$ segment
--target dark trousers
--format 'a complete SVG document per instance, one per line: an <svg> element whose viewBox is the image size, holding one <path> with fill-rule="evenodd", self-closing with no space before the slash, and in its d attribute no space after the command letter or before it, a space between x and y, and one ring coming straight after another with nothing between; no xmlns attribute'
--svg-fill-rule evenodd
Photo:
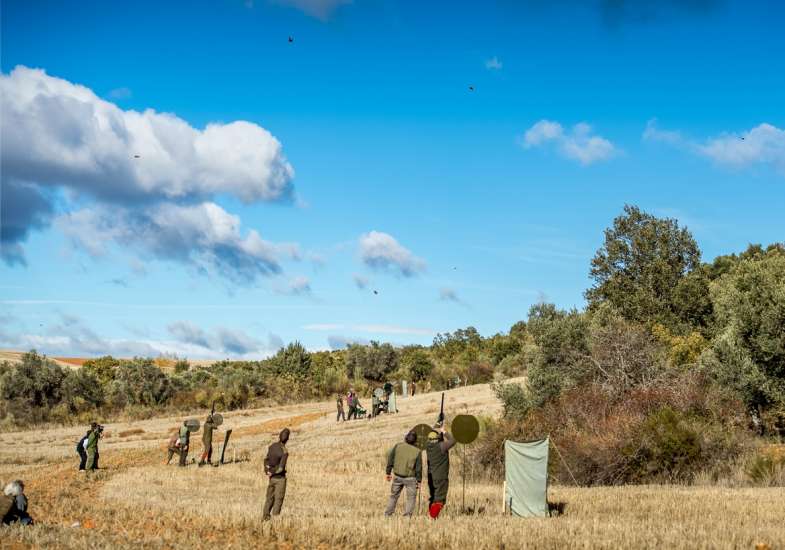
<svg viewBox="0 0 785 550"><path fill-rule="evenodd" d="M87 454L83 447L79 447L78 453L80 457L79 470L85 470L87 459Z"/></svg>
<svg viewBox="0 0 785 550"><path fill-rule="evenodd" d="M430 472L428 475L429 499L429 506L436 502L440 502L445 505L449 486L449 479L447 478L434 480Z"/></svg>
<svg viewBox="0 0 785 550"><path fill-rule="evenodd" d="M356 407L351 407L350 405L349 409L349 413L347 419L347 420L351 420L354 416L355 420L357 417L357 411Z"/></svg>
<svg viewBox="0 0 785 550"><path fill-rule="evenodd" d="M346 418L343 409L339 409L337 412L337 416L336 421L344 420L345 422Z"/></svg>
<svg viewBox="0 0 785 550"><path fill-rule="evenodd" d="M273 477L269 477L269 481L266 493L266 499L263 510L263 520L269 520L272 515L278 515L280 514L284 499L286 490L286 477Z"/></svg>
<svg viewBox="0 0 785 550"><path fill-rule="evenodd" d="M203 463L208 462L206 463L211 463L212 453L212 445L211 443L207 445L206 444L201 457L201 458L200 462Z"/></svg>
<svg viewBox="0 0 785 550"><path fill-rule="evenodd" d="M188 453L188 448L183 446L180 450L179 466L183 467L186 466L186 461Z"/></svg>

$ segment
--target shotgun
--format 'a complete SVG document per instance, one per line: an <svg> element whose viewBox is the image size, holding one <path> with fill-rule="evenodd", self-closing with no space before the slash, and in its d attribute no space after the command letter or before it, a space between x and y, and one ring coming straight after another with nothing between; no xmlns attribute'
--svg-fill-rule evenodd
<svg viewBox="0 0 785 550"><path fill-rule="evenodd" d="M442 392L441 398L441 402L440 411L437 422L437 426L442 427L444 423L445 418L444 413L444 392Z"/></svg>

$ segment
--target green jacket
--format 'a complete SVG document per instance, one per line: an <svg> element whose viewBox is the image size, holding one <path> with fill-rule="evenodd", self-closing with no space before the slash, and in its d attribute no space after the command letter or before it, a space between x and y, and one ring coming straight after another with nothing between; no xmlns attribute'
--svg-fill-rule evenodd
<svg viewBox="0 0 785 550"><path fill-rule="evenodd" d="M88 451L94 450L93 451L97 450L98 439L98 435L95 431L91 431L88 437L86 449Z"/></svg>
<svg viewBox="0 0 785 550"><path fill-rule="evenodd" d="M388 454L386 472L388 476L392 473L403 478L415 477L418 483L422 480L422 467L421 450L418 448L405 442L400 442L391 449Z"/></svg>
<svg viewBox="0 0 785 550"><path fill-rule="evenodd" d="M211 421L207 421L204 425L204 429L202 439L204 446L211 445L212 442L213 432L215 428L215 424Z"/></svg>
<svg viewBox="0 0 785 550"><path fill-rule="evenodd" d="M187 426L184 425L179 428L179 437L181 448L189 444L190 436L190 432Z"/></svg>
<svg viewBox="0 0 785 550"><path fill-rule="evenodd" d="M449 478L449 450L456 444L455 440L449 432L446 433L443 441L429 442L426 448L428 460L428 472L433 480L441 480Z"/></svg>

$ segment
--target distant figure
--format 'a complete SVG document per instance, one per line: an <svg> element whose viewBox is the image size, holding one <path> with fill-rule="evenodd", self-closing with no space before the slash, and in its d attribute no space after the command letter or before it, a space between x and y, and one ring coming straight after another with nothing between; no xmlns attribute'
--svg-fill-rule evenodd
<svg viewBox="0 0 785 550"><path fill-rule="evenodd" d="M2 513L2 523L6 525L19 522L23 525L29 525L33 524L33 520L27 511L28 507L28 502L24 492L24 484L22 480L16 480L9 483L5 486L3 496L0 500L0 513Z"/></svg>
<svg viewBox="0 0 785 550"><path fill-rule="evenodd" d="M456 442L452 435L440 426L439 432L431 431L428 435L428 443L426 449L428 461L429 512L429 516L433 519L437 519L446 501L449 485L449 452Z"/></svg>
<svg viewBox="0 0 785 550"><path fill-rule="evenodd" d="M344 408L343 399L342 395L340 393L336 395L337 414L336 423L342 420L345 421L346 419L344 412Z"/></svg>
<svg viewBox="0 0 785 550"><path fill-rule="evenodd" d="M353 418L357 419L357 409L358 399L355 393L353 388L347 393L347 403L349 411L348 415L347 420L351 420Z"/></svg>
<svg viewBox="0 0 785 550"><path fill-rule="evenodd" d="M167 460L165 464L168 465L172 459L175 454L180 454L179 439L179 433L176 427L170 438L167 445L168 452L168 456Z"/></svg>
<svg viewBox="0 0 785 550"><path fill-rule="evenodd" d="M212 454L212 444L213 432L216 427L211 413L207 418L204 425L204 431L202 436L203 450L199 464L200 467L206 464L212 464L211 460Z"/></svg>
<svg viewBox="0 0 785 550"><path fill-rule="evenodd" d="M375 391L372 394L372 401L371 418L376 417L379 413L381 404L380 400Z"/></svg>
<svg viewBox="0 0 785 550"><path fill-rule="evenodd" d="M98 442L101 436L103 430L102 426L96 423L91 423L91 430L87 437L86 448L87 460L85 468L89 471L98 469L98 459L99 455L98 450Z"/></svg>
<svg viewBox="0 0 785 550"><path fill-rule="evenodd" d="M190 437L190 431L187 425L187 421L184 421L182 425L179 430L179 447L180 453L179 466L182 467L186 466L186 461L189 449Z"/></svg>
<svg viewBox="0 0 785 550"><path fill-rule="evenodd" d="M87 454L86 449L87 441L92 430L92 426L79 441L76 446L76 451L80 457L79 470L80 472L84 472L86 467L87 458Z"/></svg>
<svg viewBox="0 0 785 550"><path fill-rule="evenodd" d="M412 397L415 395L416 391L416 384L413 380L412 382L411 389L411 395Z"/></svg>
<svg viewBox="0 0 785 550"><path fill-rule="evenodd" d="M272 515L279 515L283 504L286 490L286 469L288 458L288 451L285 444L289 441L290 431L288 428L284 428L279 435L278 441L269 446L267 455L264 461L264 469L269 481L266 493L266 499L263 510L263 521L270 520Z"/></svg>
<svg viewBox="0 0 785 550"><path fill-rule="evenodd" d="M417 492L420 486L422 477L422 467L421 450L415 446L417 435L413 432L408 432L405 437L404 441L395 445L388 453L386 469L386 478L388 482L392 481L390 497L384 513L385 516L390 516L394 513L401 491L406 487L406 498L404 510L404 517L411 517L414 511Z"/></svg>

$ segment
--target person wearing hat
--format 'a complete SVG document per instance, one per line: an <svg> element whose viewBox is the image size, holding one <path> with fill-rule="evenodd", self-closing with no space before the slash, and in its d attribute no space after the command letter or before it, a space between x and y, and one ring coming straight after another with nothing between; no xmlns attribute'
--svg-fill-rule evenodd
<svg viewBox="0 0 785 550"><path fill-rule="evenodd" d="M204 429L202 437L203 449L199 464L200 467L206 464L211 464L212 450L212 442L213 432L216 426L214 420L213 415L209 413L204 425Z"/></svg>
<svg viewBox="0 0 785 550"><path fill-rule="evenodd" d="M269 446L267 455L264 461L264 469L269 481L266 494L266 499L263 510L263 521L271 520L271 515L279 515L283 504L286 490L286 469L288 458L288 451L286 447L290 434L289 428L284 428L279 435L278 441Z"/></svg>
<svg viewBox="0 0 785 550"><path fill-rule="evenodd" d="M415 446L417 439L416 435L413 431L406 434L404 441L396 444L388 453L386 469L386 478L388 482L392 481L390 497L384 513L385 516L390 516L394 513L401 491L406 487L406 498L404 510L404 517L411 517L414 511L417 492L420 486L422 478L422 471L421 450Z"/></svg>
<svg viewBox="0 0 785 550"><path fill-rule="evenodd" d="M180 452L179 467L185 467L188 453L189 449L190 435L190 431L188 426L188 422L189 421L185 420L179 430L179 448Z"/></svg>
<svg viewBox="0 0 785 550"><path fill-rule="evenodd" d="M440 432L434 431L429 432L426 450L428 461L429 512L429 516L433 519L437 519L446 501L449 485L449 452L456 442L450 433L442 427L438 428Z"/></svg>
<svg viewBox="0 0 785 550"><path fill-rule="evenodd" d="M91 425L91 430L87 438L85 449L87 456L87 461L85 467L87 471L98 469L98 441L102 432L102 426L94 422Z"/></svg>

